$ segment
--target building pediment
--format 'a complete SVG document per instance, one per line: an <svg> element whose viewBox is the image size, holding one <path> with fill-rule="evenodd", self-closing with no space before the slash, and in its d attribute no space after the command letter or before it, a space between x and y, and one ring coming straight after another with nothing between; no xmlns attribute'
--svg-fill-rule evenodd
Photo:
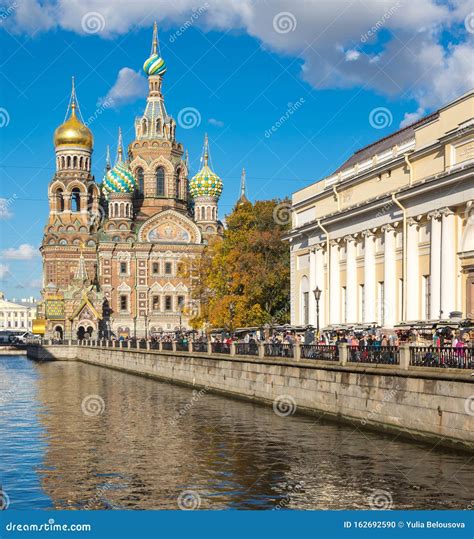
<svg viewBox="0 0 474 539"><path fill-rule="evenodd" d="M186 216L174 210L166 210L147 220L142 226L138 234L138 241L142 243L172 243L195 244L201 243L201 234L196 224Z"/></svg>

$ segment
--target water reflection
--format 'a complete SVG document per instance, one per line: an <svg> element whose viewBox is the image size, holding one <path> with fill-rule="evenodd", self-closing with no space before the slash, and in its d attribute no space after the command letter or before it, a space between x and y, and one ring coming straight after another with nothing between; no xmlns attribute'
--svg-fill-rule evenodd
<svg viewBox="0 0 474 539"><path fill-rule="evenodd" d="M268 408L131 375L74 362L32 363L22 358L1 359L2 386L8 387L16 382L16 393L2 408L0 435L5 442L6 459L2 463L5 488L9 493L13 508L39 507L84 508L176 509L183 500L182 492L191 491L191 503L203 509L260 509L285 508L318 509L369 508L376 495L382 493L394 509L466 508L473 498L474 468L468 457L439 450L431 451L420 445L298 416L281 418ZM99 415L86 415L81 404L90 395L102 398L106 409Z"/></svg>

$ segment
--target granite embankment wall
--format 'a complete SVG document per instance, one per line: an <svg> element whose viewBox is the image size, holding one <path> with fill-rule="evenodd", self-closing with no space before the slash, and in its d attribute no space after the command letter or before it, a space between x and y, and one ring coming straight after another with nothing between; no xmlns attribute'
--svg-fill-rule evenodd
<svg viewBox="0 0 474 539"><path fill-rule="evenodd" d="M155 378L272 405L281 414L306 413L378 430L396 432L424 441L474 451L474 378L469 371L456 371L452 369L431 369L416 367L403 370L389 366L343 365L320 361L294 360L277 358L271 359L213 354L140 350L123 350L104 347L72 346L30 346L28 352L31 359L77 360L87 363Z"/></svg>

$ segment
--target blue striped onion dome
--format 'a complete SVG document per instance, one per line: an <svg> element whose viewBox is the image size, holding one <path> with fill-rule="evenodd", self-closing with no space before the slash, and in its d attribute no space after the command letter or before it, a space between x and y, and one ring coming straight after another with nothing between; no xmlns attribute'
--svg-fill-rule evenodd
<svg viewBox="0 0 474 539"><path fill-rule="evenodd" d="M223 181L211 170L206 163L201 170L189 181L189 190L192 197L195 198L202 196L206 196L213 197L217 199L220 197L223 189Z"/></svg>
<svg viewBox="0 0 474 539"><path fill-rule="evenodd" d="M132 173L124 162L119 161L115 166L106 173L102 183L102 192L107 199L109 193L132 193L137 187L136 181Z"/></svg>
<svg viewBox="0 0 474 539"><path fill-rule="evenodd" d="M144 72L149 76L152 75L162 75L166 72L167 68L166 64L163 58L156 54L153 54L144 62L143 67Z"/></svg>

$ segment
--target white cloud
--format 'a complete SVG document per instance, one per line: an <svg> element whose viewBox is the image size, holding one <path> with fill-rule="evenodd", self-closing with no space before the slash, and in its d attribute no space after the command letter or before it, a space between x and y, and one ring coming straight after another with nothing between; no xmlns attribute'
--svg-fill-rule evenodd
<svg viewBox="0 0 474 539"><path fill-rule="evenodd" d="M208 121L208 123L216 127L220 128L224 126L226 124L222 121L214 118L210 118Z"/></svg>
<svg viewBox="0 0 474 539"><path fill-rule="evenodd" d="M422 107L437 106L473 87L473 72L474 48L464 25L464 19L472 10L472 0L452 0L446 3L435 0L340 0L336 2L276 0L269 2L256 2L252 0L206 0L206 10L191 23L206 30L242 30L261 41L264 47L302 60L301 76L316 88L365 87L385 94L416 98ZM85 15L92 12L99 12L104 22L98 37L109 38L124 34L137 27L150 27L156 17L161 24L178 26L190 19L191 14L201 7L202 0L137 0L131 2L124 0L42 0L40 8L40 0L22 0L29 7L19 9L4 22L18 31L43 30L57 26L86 35L82 22ZM117 87L117 98L133 99L138 90L124 88L119 78L110 93ZM275 30L274 20L284 12L290 13L293 24ZM127 67L127 78L135 83L139 82L138 75Z"/></svg>
<svg viewBox="0 0 474 539"><path fill-rule="evenodd" d="M4 280L9 274L9 266L5 264L0 264L0 280Z"/></svg>
<svg viewBox="0 0 474 539"><path fill-rule="evenodd" d="M105 97L100 100L101 103L108 103L115 108L127 103L133 102L147 95L147 82L144 76L130 68L124 66L119 72L116 81Z"/></svg>
<svg viewBox="0 0 474 539"><path fill-rule="evenodd" d="M348 61L353 61L357 60L360 56L360 52L356 50L347 50L345 53L345 60Z"/></svg>
<svg viewBox="0 0 474 539"><path fill-rule="evenodd" d="M29 260L33 258L38 255L38 250L30 244L22 244L17 248L10 248L3 250L1 254L2 258L6 259L17 260Z"/></svg>
<svg viewBox="0 0 474 539"><path fill-rule="evenodd" d="M10 210L10 204L9 200L4 198L0 198L0 220L3 220L11 218L13 214Z"/></svg>
<svg viewBox="0 0 474 539"><path fill-rule="evenodd" d="M425 111L424 109L420 107L414 112L409 113L405 113L403 119L400 123L400 128L403 128L414 123L420 119L425 115Z"/></svg>

